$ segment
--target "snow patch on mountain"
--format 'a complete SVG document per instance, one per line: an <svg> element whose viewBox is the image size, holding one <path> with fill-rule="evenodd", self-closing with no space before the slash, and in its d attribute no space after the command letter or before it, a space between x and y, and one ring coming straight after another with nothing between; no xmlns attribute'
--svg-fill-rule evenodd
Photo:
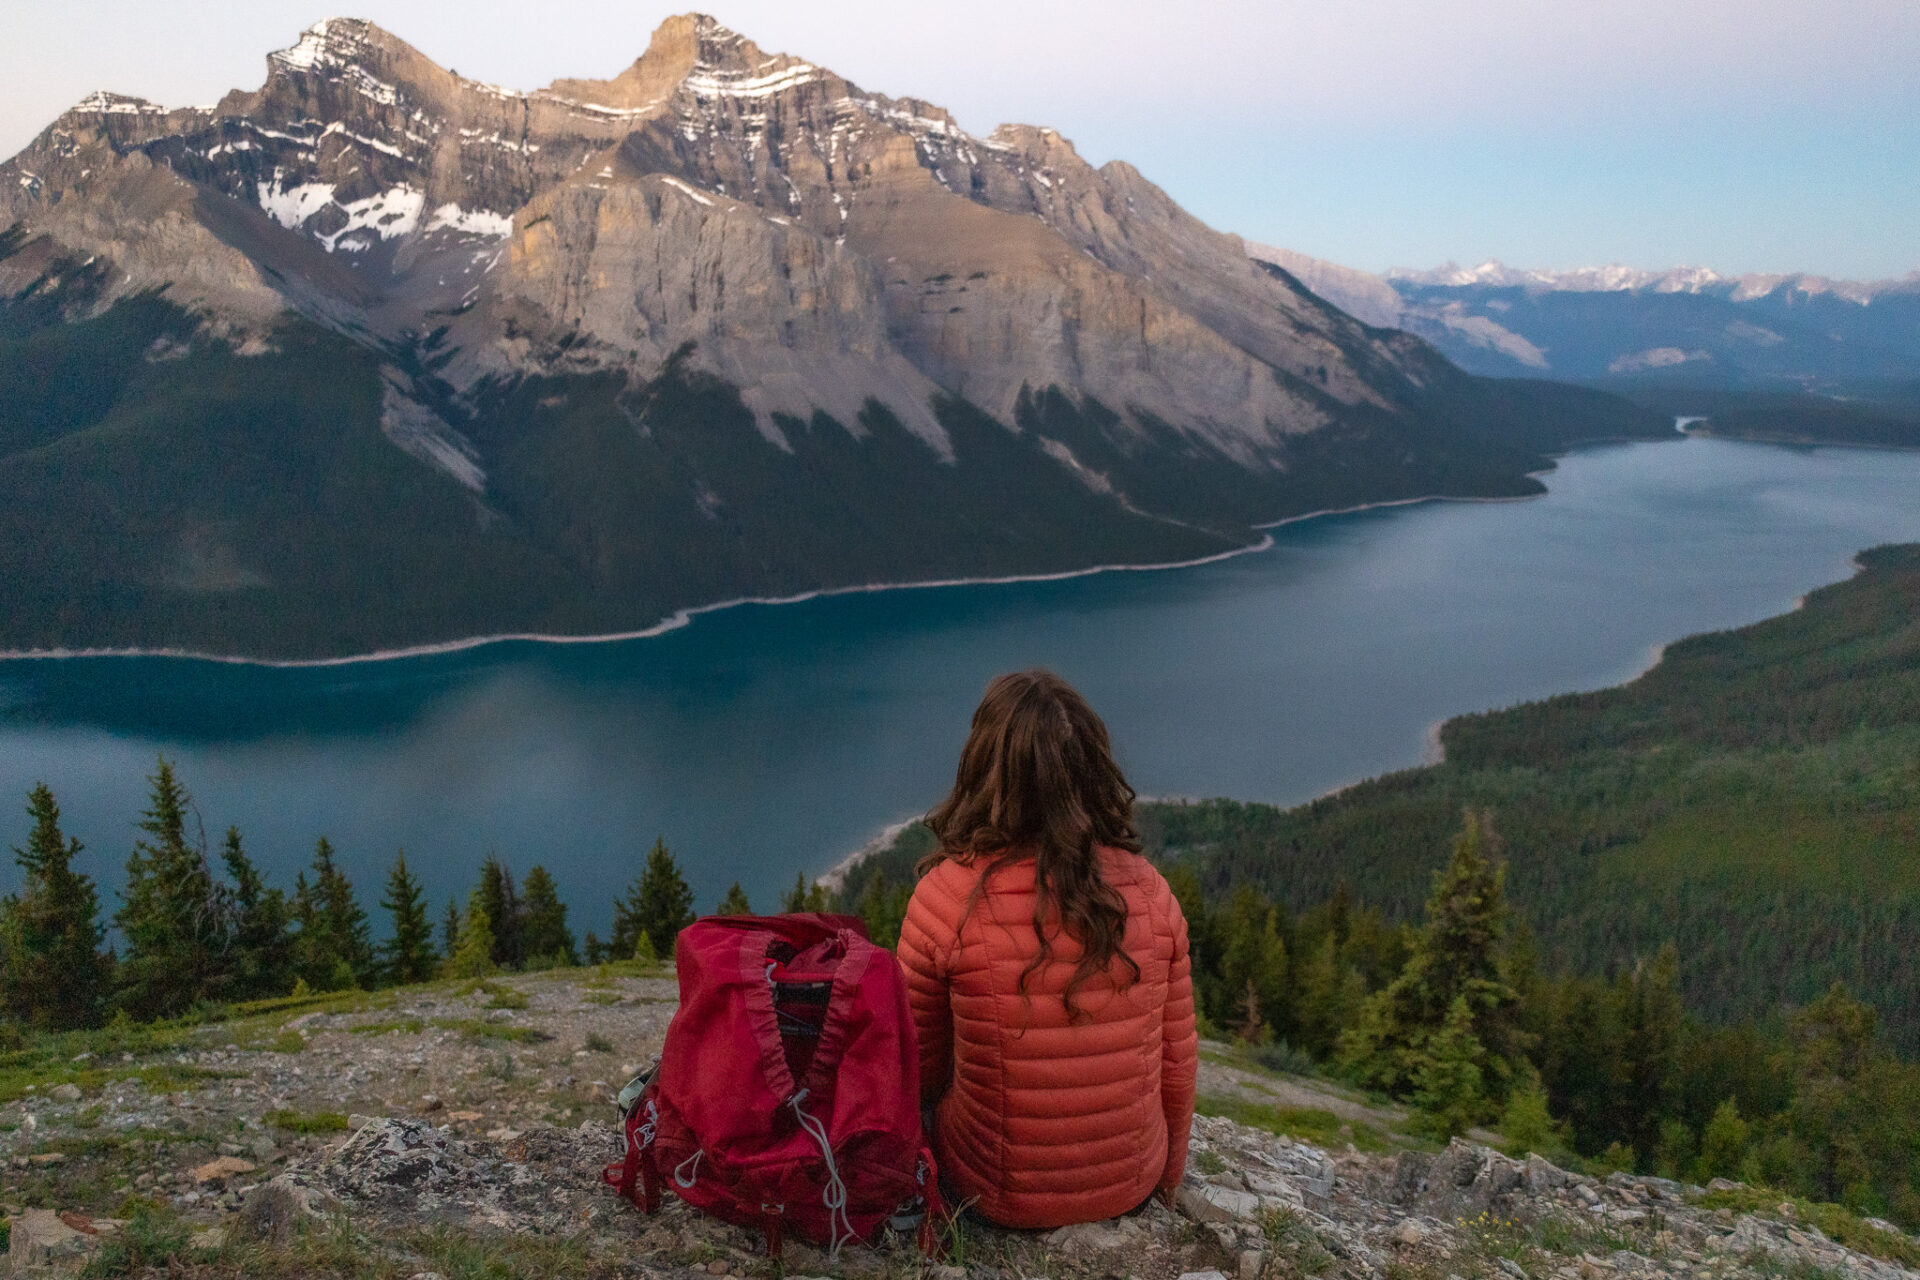
<svg viewBox="0 0 1920 1280"><path fill-rule="evenodd" d="M738 72L700 64L682 82L682 88L696 97L767 98L820 78L820 70L808 63L799 63L763 74Z"/></svg>
<svg viewBox="0 0 1920 1280"><path fill-rule="evenodd" d="M437 207L431 214L424 229L428 233L448 228L466 234L492 239L505 239L513 233L513 217L482 209L464 210L458 203L446 203Z"/></svg>
<svg viewBox="0 0 1920 1280"><path fill-rule="evenodd" d="M685 182L670 176L661 175L661 180L663 184L681 192L702 206L712 207L715 203L710 197Z"/></svg>
<svg viewBox="0 0 1920 1280"><path fill-rule="evenodd" d="M147 115L167 115L167 109L159 105L137 97L96 90L71 108L75 112L101 114Z"/></svg>
<svg viewBox="0 0 1920 1280"><path fill-rule="evenodd" d="M404 184L357 200L339 203L333 183L307 183L288 188L278 179L255 184L258 204L276 223L290 230L305 230L311 220L329 210L337 211L326 223L338 223L329 231L312 230L312 236L329 251L358 252L377 240L386 240L408 235L418 227L426 196L421 192ZM444 206L457 211L459 206Z"/></svg>
<svg viewBox="0 0 1920 1280"><path fill-rule="evenodd" d="M1450 262L1432 270L1388 269L1383 278L1391 282L1414 286L1464 288L1520 288L1537 291L1584 292L1724 293L1735 303L1766 297L1784 287L1809 296L1828 294L1864 305L1890 289L1911 289L1920 278L1917 272L1898 280L1846 281L1805 274L1748 274L1730 277L1703 266L1685 266L1659 270L1633 268L1618 264L1562 270L1512 268L1493 258L1467 268Z"/></svg>
<svg viewBox="0 0 1920 1280"><path fill-rule="evenodd" d="M1687 350L1675 347L1659 347L1645 350L1618 357L1608 365L1609 373L1619 374L1643 372L1655 369L1669 368L1691 362L1712 360L1710 353L1702 350Z"/></svg>
<svg viewBox="0 0 1920 1280"><path fill-rule="evenodd" d="M1397 268L1387 271L1386 279L1421 285L1449 287L1517 287L1580 292L1611 292L1646 289L1662 292L1695 292L1724 282L1724 278L1707 267L1684 267L1663 271L1636 269L1618 263L1560 271L1512 268L1496 259L1489 259L1469 269L1450 262L1428 272Z"/></svg>
<svg viewBox="0 0 1920 1280"><path fill-rule="evenodd" d="M335 185L324 183L308 183L284 189L277 178L271 182L256 183L257 201L260 207L273 221L290 230L297 230L309 219L333 203Z"/></svg>

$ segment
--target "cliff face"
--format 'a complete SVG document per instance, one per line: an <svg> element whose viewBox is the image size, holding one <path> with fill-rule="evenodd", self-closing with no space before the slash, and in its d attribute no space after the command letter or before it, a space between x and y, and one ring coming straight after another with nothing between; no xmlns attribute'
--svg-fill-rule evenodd
<svg viewBox="0 0 1920 1280"><path fill-rule="evenodd" d="M1093 169L1055 131L1012 125L976 139L931 104L870 94L826 69L760 48L703 15L668 19L633 66L611 81L564 81L528 94L462 80L370 23L323 21L269 60L266 84L207 110L172 111L105 94L81 102L6 167L0 217L121 267L123 292L162 286L220 316L257 324L280 304L399 345L448 324L454 386L535 370L655 367L683 342L698 342L697 364L750 389L764 425L776 409L806 418L816 407L850 422L867 396L887 402L939 448L945 443L925 403L941 387L1008 421L1021 386L1063 388L1173 424L1247 465L1275 465L1282 436L1326 426L1342 405L1394 406L1427 375L1430 354L1325 311L1249 259L1239 239L1204 227L1126 164Z"/></svg>

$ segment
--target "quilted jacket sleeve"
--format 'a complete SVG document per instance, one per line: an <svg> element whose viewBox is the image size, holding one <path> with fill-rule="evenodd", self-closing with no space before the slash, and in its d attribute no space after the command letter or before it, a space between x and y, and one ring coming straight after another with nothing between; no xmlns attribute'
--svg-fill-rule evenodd
<svg viewBox="0 0 1920 1280"><path fill-rule="evenodd" d="M1167 1165L1159 1184L1164 1189L1176 1188L1183 1177L1193 1116L1198 1060L1198 1043L1192 982L1188 928L1178 903L1169 890L1164 890L1164 906L1173 927L1174 951L1169 974L1167 1002L1163 1019L1162 1099L1168 1134Z"/></svg>
<svg viewBox="0 0 1920 1280"><path fill-rule="evenodd" d="M952 1077L952 1020L947 967L956 936L956 926L947 918L948 894L943 891L945 878L937 867L917 883L902 925L897 953L906 980L909 1003L915 1025L919 1049L922 1106L932 1106L946 1090Z"/></svg>

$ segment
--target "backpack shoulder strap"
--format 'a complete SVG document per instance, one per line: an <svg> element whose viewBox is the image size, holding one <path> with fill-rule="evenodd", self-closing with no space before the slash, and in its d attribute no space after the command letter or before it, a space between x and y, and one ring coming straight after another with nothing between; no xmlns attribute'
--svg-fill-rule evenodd
<svg viewBox="0 0 1920 1280"><path fill-rule="evenodd" d="M652 1148L658 1122L658 1109L653 1086L649 1085L626 1116L623 1132L624 1152L622 1159L604 1166L602 1173L603 1182L614 1187L618 1194L633 1201L637 1207L650 1214L657 1210L660 1200L661 1180Z"/></svg>

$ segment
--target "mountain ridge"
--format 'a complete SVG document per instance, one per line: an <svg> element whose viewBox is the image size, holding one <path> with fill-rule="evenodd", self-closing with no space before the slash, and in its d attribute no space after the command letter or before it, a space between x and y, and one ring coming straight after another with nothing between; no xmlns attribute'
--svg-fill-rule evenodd
<svg viewBox="0 0 1920 1280"><path fill-rule="evenodd" d="M197 511L171 511L136 448L112 455L112 480L78 519L112 555L50 569L21 551L52 531L18 514L0 565L37 602L1 641L8 648L252 645L328 608L294 561L325 569L337 614L391 618L321 644L276 640L272 656L325 656L501 632L635 631L690 605L899 580L1042 575L1101 564L1181 562L1256 543L1255 525L1312 510L1430 494L1505 495L1539 491L1528 475L1574 438L1661 433L1657 417L1585 393L1477 382L1412 335L1362 324L1193 217L1124 161L1093 168L1053 129L1011 124L976 138L928 102L873 94L800 57L768 53L706 15L664 21L641 56L616 76L518 92L463 79L369 22L328 18L268 57L265 83L208 107L171 110L104 92L81 101L0 169L0 326L26 358L100 363L120 371L88 401L30 393L32 421L0 425L0 494L25 511L47 505L50 457L97 477L103 447L209 385L251 388L224 447L267 457L286 399L232 363L268 359L287 389L341 377L364 380L355 423L438 475L430 532L381 550L400 486L421 484L354 443L367 482L337 490L335 509L301 508L314 528L352 528L366 555L406 563L407 610L370 598L323 555L260 528L274 505L224 474ZM139 314L147 351L135 361L79 349L119 333L110 316ZM478 580L463 540L502 556L490 578L549 583L526 598ZM219 592L221 622L200 621L181 583ZM180 572L213 559L232 572Z"/></svg>
<svg viewBox="0 0 1920 1280"><path fill-rule="evenodd" d="M1493 258L1467 269L1451 262L1430 270L1394 268L1377 275L1274 246L1249 244L1250 256L1285 268L1324 297L1374 325L1404 328L1427 339L1463 368L1487 376L1552 376L1627 388L1643 383L1858 393L1864 386L1920 376L1920 271L1878 281L1839 280L1808 273L1751 273L1729 276L1702 266L1649 270L1613 264L1560 271L1513 268Z"/></svg>

